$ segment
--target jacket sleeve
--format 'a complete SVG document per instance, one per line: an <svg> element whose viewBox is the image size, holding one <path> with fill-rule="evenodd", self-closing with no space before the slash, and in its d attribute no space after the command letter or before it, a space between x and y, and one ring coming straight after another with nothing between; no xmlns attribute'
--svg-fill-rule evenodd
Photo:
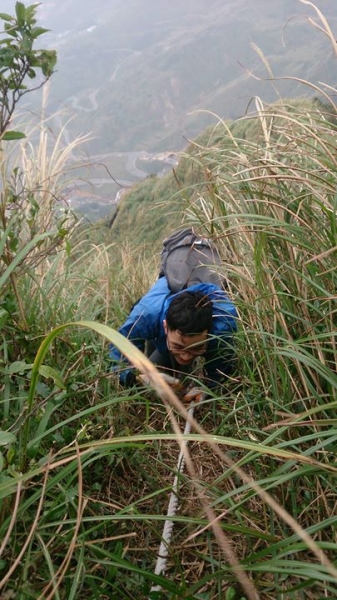
<svg viewBox="0 0 337 600"><path fill-rule="evenodd" d="M226 376L231 374L235 367L236 355L233 335L229 334L217 339L211 340L209 344L209 348L205 356L205 363L204 367L207 383L210 388L215 387L223 382Z"/></svg>
<svg viewBox="0 0 337 600"><path fill-rule="evenodd" d="M145 343L148 340L153 340L157 338L160 325L161 313L163 302L163 297L165 297L165 290L162 290L163 286L155 284L143 298L135 305L130 314L119 330L122 335L127 338L139 349L144 353ZM109 357L112 362L112 371L117 372L119 376L120 385L127 386L134 384L135 375L134 371L126 357L122 355L118 348L114 345L110 343L109 350Z"/></svg>
<svg viewBox="0 0 337 600"><path fill-rule="evenodd" d="M237 312L233 303L224 295L223 299L218 300L214 302L213 322L213 326L207 351L205 355L205 362L204 369L208 384L210 388L215 387L223 381L227 375L231 374L235 367L236 357L234 334L237 330Z"/></svg>
<svg viewBox="0 0 337 600"><path fill-rule="evenodd" d="M142 314L136 307L131 312L129 316L119 330L122 335L127 338L140 350L144 353L145 341L151 338L152 333L151 320L151 316L143 312ZM109 357L112 362L112 371L117 372L119 376L119 380L122 385L128 386L133 384L135 379L134 370L127 359L114 344L110 344L109 349Z"/></svg>

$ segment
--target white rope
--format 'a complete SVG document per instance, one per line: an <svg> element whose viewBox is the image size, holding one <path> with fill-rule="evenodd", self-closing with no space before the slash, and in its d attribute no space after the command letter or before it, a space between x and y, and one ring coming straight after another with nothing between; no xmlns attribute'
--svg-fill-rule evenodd
<svg viewBox="0 0 337 600"><path fill-rule="evenodd" d="M178 482L180 474L183 472L185 464L185 453L188 442L187 440L183 440L177 464L177 471L174 479L166 517L171 517L165 521L162 536L162 540L159 548L155 570L155 575L160 575L164 573L166 568L168 553L171 540L174 523L172 519L177 514L178 504ZM184 435L188 435L191 429L191 425L189 420L187 420L185 426ZM192 402L188 411L189 416L193 417L195 404ZM161 591L161 586L157 585L152 587L150 591Z"/></svg>

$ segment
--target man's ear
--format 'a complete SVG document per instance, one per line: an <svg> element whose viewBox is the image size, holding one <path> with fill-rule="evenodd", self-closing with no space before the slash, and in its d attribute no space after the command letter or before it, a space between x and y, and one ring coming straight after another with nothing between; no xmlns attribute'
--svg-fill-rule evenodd
<svg viewBox="0 0 337 600"><path fill-rule="evenodd" d="M164 318L163 323L163 325L165 333L167 336L168 330L167 322Z"/></svg>

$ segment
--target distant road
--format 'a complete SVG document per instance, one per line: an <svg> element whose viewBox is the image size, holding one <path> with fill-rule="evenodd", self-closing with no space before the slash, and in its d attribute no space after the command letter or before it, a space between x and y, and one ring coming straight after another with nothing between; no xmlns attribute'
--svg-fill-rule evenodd
<svg viewBox="0 0 337 600"><path fill-rule="evenodd" d="M136 166L136 163L137 159L143 156L149 154L142 152L129 152L131 153L127 153L127 155L126 168L128 172L138 178L142 179L148 175L144 170L140 169ZM152 155L153 159L155 155Z"/></svg>
<svg viewBox="0 0 337 600"><path fill-rule="evenodd" d="M138 168L136 162L138 158L145 158L150 161L153 160L162 160L163 164L163 171L166 165L173 167L177 162L172 154L159 153L159 154L136 151L138 152L115 152L95 155L91 157L92 163L102 163L107 159L111 160L114 156L119 159L124 157L124 165L127 172L140 180L144 179L148 176L148 172ZM86 179L80 179L75 181L76 187L84 187L89 185L93 186L96 190L105 184L121 186L117 192L114 199L114 203L118 203L124 191L134 185L135 181L128 180L110 177L89 177Z"/></svg>
<svg viewBox="0 0 337 600"><path fill-rule="evenodd" d="M86 112L96 111L99 107L97 100L97 95L101 88L97 88L88 95L87 94L84 98L83 95L79 96L74 95L67 98L64 103L67 104L69 103L72 108ZM110 81L115 81L118 73L125 63L129 61L134 55L139 55L143 52L135 50L126 48L117 48L113 51L125 52L129 54L119 62L114 69L110 77ZM83 106L83 102L87 102L88 99L92 106Z"/></svg>
<svg viewBox="0 0 337 600"><path fill-rule="evenodd" d="M149 173L137 167L136 161L141 158L145 159L151 162L151 160L162 160L163 164L163 170L166 165L170 165L172 167L176 165L179 159L173 159L171 153L151 153L143 151L134 151L132 152L114 152L95 155L91 157L91 161L103 162L105 159L113 157L124 158L124 163L126 171L131 175L139 179L143 179L147 177Z"/></svg>
<svg viewBox="0 0 337 600"><path fill-rule="evenodd" d="M98 92L99 94L99 89L97 89L92 92L91 92L87 98L91 104L91 106L87 107L85 107L79 104L79 98L75 95L67 98L67 103L70 103L71 107L77 110L79 110L87 112L91 112L98 109L98 104L96 99Z"/></svg>

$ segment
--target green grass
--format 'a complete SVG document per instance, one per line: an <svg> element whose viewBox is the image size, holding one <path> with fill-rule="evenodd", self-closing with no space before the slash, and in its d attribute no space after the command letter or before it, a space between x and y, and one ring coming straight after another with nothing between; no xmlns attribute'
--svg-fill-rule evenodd
<svg viewBox="0 0 337 600"><path fill-rule="evenodd" d="M137 185L127 197L111 231L55 221L53 202L68 184L67 162L46 161L27 175L26 184L2 160L0 308L1 341L0 522L0 591L7 599L124 599L253 600L315 600L337 596L336 491L337 402L336 351L336 126L324 104L279 103L266 107L257 99L256 112L236 123L219 123L191 145L172 176L149 179ZM142 355L115 332L138 297L144 293L156 278L161 238L173 223L191 223L218 241L231 294L239 309L238 369L225 386L196 409L186 454L186 469L179 479L179 505L165 575L153 575L187 412ZM150 373L153 386L121 390L109 370L107 343L112 340L142 370ZM15 192L18 210L15 215L9 211ZM155 583L163 588L160 594L150 590ZM121 235L127 223L128 237Z"/></svg>

